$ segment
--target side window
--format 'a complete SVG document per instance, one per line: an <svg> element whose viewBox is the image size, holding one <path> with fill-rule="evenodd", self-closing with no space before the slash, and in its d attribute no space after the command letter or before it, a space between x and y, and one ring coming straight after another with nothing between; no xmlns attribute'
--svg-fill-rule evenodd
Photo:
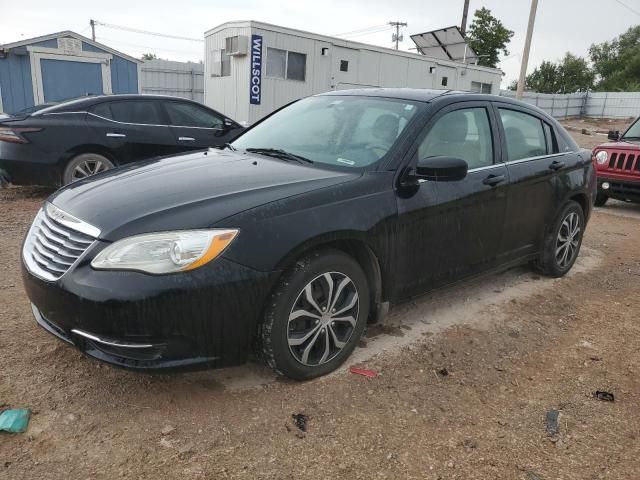
<svg viewBox="0 0 640 480"><path fill-rule="evenodd" d="M208 110L190 103L174 102L166 102L165 104L171 125L178 126L209 128L223 128L224 124L223 118Z"/></svg>
<svg viewBox="0 0 640 480"><path fill-rule="evenodd" d="M120 122L153 125L161 125L163 123L158 112L157 105L152 101L139 101L124 101L112 102L110 105L112 115L112 119Z"/></svg>
<svg viewBox="0 0 640 480"><path fill-rule="evenodd" d="M469 169L492 165L494 157L492 135L488 114L484 107L457 110L447 113L437 120L418 147L419 158L423 158L435 156L448 156L463 159L468 163Z"/></svg>
<svg viewBox="0 0 640 480"><path fill-rule="evenodd" d="M499 108L499 112L504 129L507 149L507 160L511 161L540 156L548 154L548 147L543 127L543 122L535 116L512 110Z"/></svg>
<svg viewBox="0 0 640 480"><path fill-rule="evenodd" d="M106 103L101 103L94 106L90 109L91 113L92 113L101 117L109 119L112 119L112 116L110 108L109 103L105 102Z"/></svg>

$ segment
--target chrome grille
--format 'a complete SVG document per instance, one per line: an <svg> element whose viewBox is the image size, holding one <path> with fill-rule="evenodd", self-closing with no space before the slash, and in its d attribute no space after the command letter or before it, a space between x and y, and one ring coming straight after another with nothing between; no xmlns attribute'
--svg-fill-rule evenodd
<svg viewBox="0 0 640 480"><path fill-rule="evenodd" d="M95 240L100 233L98 229L62 211L48 202L44 208L39 211L26 238L23 250L23 258L29 270L34 274L46 280L58 280L81 256Z"/></svg>

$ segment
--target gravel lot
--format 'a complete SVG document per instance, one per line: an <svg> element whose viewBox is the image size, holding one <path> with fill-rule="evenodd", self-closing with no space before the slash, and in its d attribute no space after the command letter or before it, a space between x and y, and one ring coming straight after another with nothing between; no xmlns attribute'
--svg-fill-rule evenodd
<svg viewBox="0 0 640 480"><path fill-rule="evenodd" d="M89 359L50 336L35 324L20 280L19 245L27 227L48 192L39 188L0 189L0 250L3 254L0 282L0 406L32 408L34 414L26 434L0 434L0 479L222 478L271 479L315 478L506 479L632 479L640 469L640 352L637 347L640 336L640 262L636 239L640 237L640 206L612 202L593 214L577 266L568 277L556 280L544 279L523 268L456 286L394 308L388 325L372 328L345 368L327 377L302 384L277 378L257 364L225 370L174 375L143 375L112 368ZM546 432L545 415L550 409L560 411L557 435ZM372 380L347 372L352 364L376 370L380 375ZM607 138L573 132L579 142L588 147ZM599 401L591 394L598 389L615 393L615 402ZM296 427L291 415L302 413L308 417L305 433Z"/></svg>

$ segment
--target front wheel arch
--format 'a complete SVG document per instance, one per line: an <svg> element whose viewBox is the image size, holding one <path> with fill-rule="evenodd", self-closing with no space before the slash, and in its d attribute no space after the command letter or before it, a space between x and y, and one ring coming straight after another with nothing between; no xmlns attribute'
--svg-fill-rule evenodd
<svg viewBox="0 0 640 480"><path fill-rule="evenodd" d="M391 289L389 283L389 276L385 274L384 262L371 246L364 241L346 232L342 234L337 233L312 239L294 248L284 257L279 261L276 269L285 272L294 265L301 258L319 250L328 249L339 250L355 259L364 271L368 281L370 292L370 323L375 322L379 306L384 302L388 301Z"/></svg>

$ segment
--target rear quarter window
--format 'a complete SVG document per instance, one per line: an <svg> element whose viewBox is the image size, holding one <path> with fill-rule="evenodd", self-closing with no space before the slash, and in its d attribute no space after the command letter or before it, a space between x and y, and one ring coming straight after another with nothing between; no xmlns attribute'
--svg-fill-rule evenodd
<svg viewBox="0 0 640 480"><path fill-rule="evenodd" d="M109 103L101 103L91 107L90 112L98 116L109 119L112 119L111 109L110 111Z"/></svg>

